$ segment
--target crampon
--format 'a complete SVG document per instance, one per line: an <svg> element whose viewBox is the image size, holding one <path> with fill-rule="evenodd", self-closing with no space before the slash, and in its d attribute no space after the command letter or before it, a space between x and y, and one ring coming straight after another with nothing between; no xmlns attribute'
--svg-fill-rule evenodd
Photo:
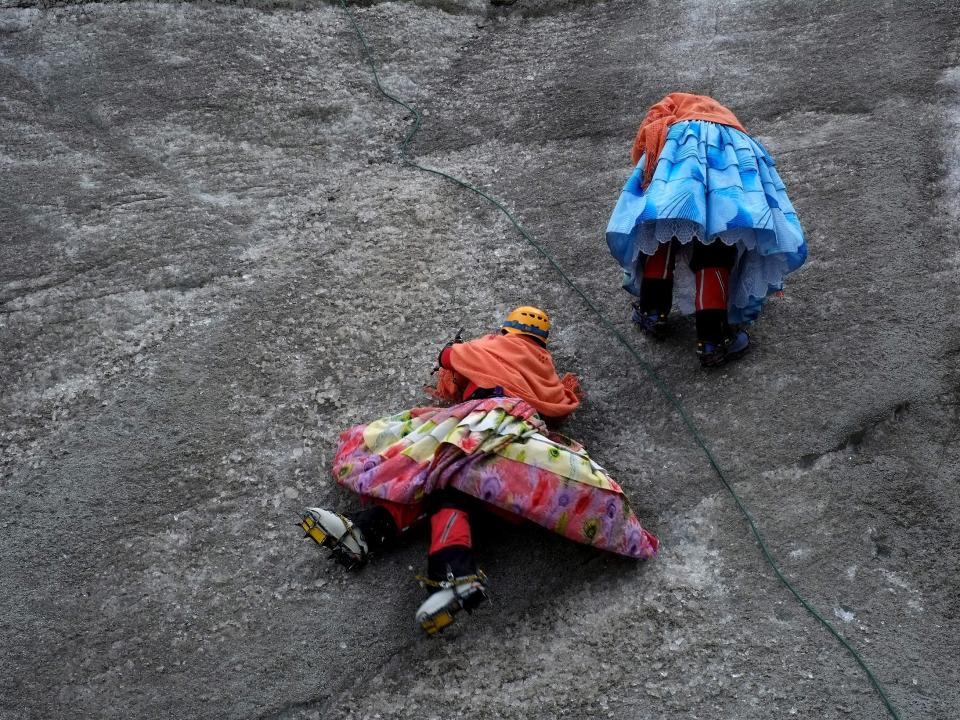
<svg viewBox="0 0 960 720"><path fill-rule="evenodd" d="M368 546L359 529L346 517L322 508L306 508L304 516L299 525L304 531L306 536L311 538L320 545L331 550L331 558L349 569L362 567L368 561Z"/></svg>
<svg viewBox="0 0 960 720"><path fill-rule="evenodd" d="M645 334L650 337L657 340L661 340L665 339L669 331L667 320L667 314L656 311L643 311L635 304L631 319L634 324L638 325Z"/></svg>
<svg viewBox="0 0 960 720"><path fill-rule="evenodd" d="M744 355L749 347L749 336L747 332L742 330L735 330L723 343L698 342L697 352L699 356L701 367L710 368L721 366Z"/></svg>
<svg viewBox="0 0 960 720"><path fill-rule="evenodd" d="M455 614L462 610L470 613L485 601L489 600L485 587L485 575L481 572L475 575L455 578L451 575L444 581L438 582L419 578L424 584L439 588L422 603L415 616L416 622L430 636L435 635L453 623Z"/></svg>

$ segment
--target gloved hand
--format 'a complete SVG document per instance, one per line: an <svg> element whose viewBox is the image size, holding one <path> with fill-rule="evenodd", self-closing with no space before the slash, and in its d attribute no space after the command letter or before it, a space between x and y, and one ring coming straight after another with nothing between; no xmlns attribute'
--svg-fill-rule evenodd
<svg viewBox="0 0 960 720"><path fill-rule="evenodd" d="M455 344L460 344L464 342L462 336L465 329L461 327L453 339L444 345L438 356L437 364L431 373L431 375L436 373L443 365L442 361L444 352L450 348Z"/></svg>

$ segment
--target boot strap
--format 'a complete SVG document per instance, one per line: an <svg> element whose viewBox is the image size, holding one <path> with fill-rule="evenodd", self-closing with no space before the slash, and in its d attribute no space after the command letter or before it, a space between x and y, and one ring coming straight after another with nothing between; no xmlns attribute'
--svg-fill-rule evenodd
<svg viewBox="0 0 960 720"><path fill-rule="evenodd" d="M485 584L487 577L482 571L478 570L476 574L458 577L454 577L452 573L449 573L446 579L441 581L434 580L422 575L416 575L415 578L423 587L428 587L440 589L456 588L457 585L473 582L478 582Z"/></svg>

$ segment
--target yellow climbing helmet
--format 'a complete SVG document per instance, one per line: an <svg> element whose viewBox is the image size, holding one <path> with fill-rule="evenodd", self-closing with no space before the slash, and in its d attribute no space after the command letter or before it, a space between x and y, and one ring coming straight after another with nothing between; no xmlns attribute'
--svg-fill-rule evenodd
<svg viewBox="0 0 960 720"><path fill-rule="evenodd" d="M545 343L547 343L551 326L549 317L546 312L538 308L530 306L522 306L514 309L507 316L501 327L503 332L508 333L526 335L533 337Z"/></svg>

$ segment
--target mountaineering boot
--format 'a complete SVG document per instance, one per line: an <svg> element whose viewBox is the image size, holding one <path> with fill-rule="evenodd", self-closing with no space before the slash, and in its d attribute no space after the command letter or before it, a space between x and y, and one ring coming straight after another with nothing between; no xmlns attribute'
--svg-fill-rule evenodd
<svg viewBox="0 0 960 720"><path fill-rule="evenodd" d="M654 339L659 340L665 339L668 334L667 314L659 311L642 311L639 306L635 303L632 316L632 322L640 327L644 334Z"/></svg>
<svg viewBox="0 0 960 720"><path fill-rule="evenodd" d="M420 607L415 615L416 621L428 635L433 635L453 623L455 614L461 610L471 611L487 599L484 574L478 570L473 553L469 519L457 494L448 492L438 497L440 506L431 516L431 544L428 556L427 578L420 578L423 585L431 589L432 594Z"/></svg>
<svg viewBox="0 0 960 720"><path fill-rule="evenodd" d="M646 259L643 270L644 275L640 289L639 301L634 302L632 321L639 326L646 335L658 340L664 339L668 333L667 318L672 307L673 287L673 244L662 244L655 255Z"/></svg>
<svg viewBox="0 0 960 720"><path fill-rule="evenodd" d="M404 523L404 527L408 527L419 515L419 510L411 506L372 504L366 508L350 514L348 519L352 521L356 530L366 543L368 554L376 554L390 546L399 536L400 523Z"/></svg>
<svg viewBox="0 0 960 720"><path fill-rule="evenodd" d="M698 342L697 352L700 358L701 367L708 368L721 366L744 355L749 347L749 336L747 332L742 330L733 330L722 343L714 343L702 341Z"/></svg>
<svg viewBox="0 0 960 720"><path fill-rule="evenodd" d="M365 564L368 558L368 546L361 532L349 518L325 509L316 507L306 509L300 526L310 538L322 546L330 549L332 558L349 569L358 568Z"/></svg>
<svg viewBox="0 0 960 720"><path fill-rule="evenodd" d="M473 575L464 577L454 577L452 572L445 581L430 584L440 588L423 602L415 614L415 620L428 635L432 636L453 623L455 614L461 610L471 612L488 598L485 588L485 576L479 572Z"/></svg>

